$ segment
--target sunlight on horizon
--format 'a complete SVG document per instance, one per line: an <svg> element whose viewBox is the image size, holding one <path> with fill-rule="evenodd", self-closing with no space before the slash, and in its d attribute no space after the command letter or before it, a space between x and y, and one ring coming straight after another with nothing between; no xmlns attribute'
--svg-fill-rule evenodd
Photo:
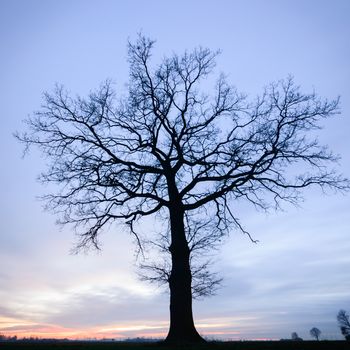
<svg viewBox="0 0 350 350"><path fill-rule="evenodd" d="M152 322L139 324L135 322L129 325L106 325L93 327L86 329L68 328L50 324L43 324L17 319L2 317L0 319L0 330L6 336L16 336L19 338L29 337L67 339L102 339L107 338L111 339L144 338L165 338L169 324L168 322L160 322L156 323ZM205 323L201 323L201 319L196 325L198 331L205 336L215 338L215 337L227 339L232 337L240 339L240 332L233 330L235 326L234 323L229 323L225 317L222 323L208 323L209 319L205 319ZM219 331L223 328L228 331ZM218 318L213 320L217 322Z"/></svg>

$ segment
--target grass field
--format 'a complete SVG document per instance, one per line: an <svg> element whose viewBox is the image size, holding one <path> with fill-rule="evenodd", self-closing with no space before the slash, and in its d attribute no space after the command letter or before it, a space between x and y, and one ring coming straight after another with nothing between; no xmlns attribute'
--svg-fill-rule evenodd
<svg viewBox="0 0 350 350"><path fill-rule="evenodd" d="M85 350L107 350L111 349L118 350L170 350L174 349L205 350L295 350L314 350L318 349L325 350L331 350L350 349L350 343L343 341L322 341L318 342L314 341L295 342L263 341L221 342L208 342L207 344L199 346L177 346L179 347L166 346L156 343L131 343L109 342L89 342L85 341L69 342L29 342L19 341L17 342L4 342L0 343L0 349L37 350L53 349L60 350L76 350L80 349Z"/></svg>

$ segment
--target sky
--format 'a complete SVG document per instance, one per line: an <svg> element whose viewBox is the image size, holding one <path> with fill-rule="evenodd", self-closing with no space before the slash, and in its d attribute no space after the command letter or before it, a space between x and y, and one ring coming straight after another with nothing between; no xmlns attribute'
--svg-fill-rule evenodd
<svg viewBox="0 0 350 350"><path fill-rule="evenodd" d="M51 189L36 182L37 175L45 168L46 161L34 150L22 159L23 147L13 137L13 132L24 130L23 119L40 108L43 92L52 90L55 83L62 83L73 94L85 95L108 77L115 81L117 93L122 93L128 79L127 40L134 40L140 31L156 40L154 60L200 46L222 50L216 65L238 89L254 97L269 83L292 75L305 92L315 90L323 97L334 98L341 95L341 114L324 123L319 139L342 157L337 170L350 177L350 84L350 24L349 20L350 2L346 0L284 0L249 1L237 0L118 1L62 0L0 0L0 94L1 116L0 137L0 333L22 336L85 338L161 337L167 335L169 295L162 289L146 284L138 279L132 237L126 232L113 227L101 237L103 251L74 255L70 253L75 239L71 229L57 227L55 216L43 210L43 203L36 198ZM241 233L233 231L215 257L215 270L220 271L224 281L216 296L194 302L194 317L197 328L202 335L212 339L272 339L289 338L293 331L305 339L310 339L309 330L317 326L322 332L322 339L342 339L335 318L340 308L350 311L350 194L325 195L315 189L304 191L304 200L299 207L285 205L280 212L261 213L243 205L238 210L241 221L259 243L254 245Z"/></svg>

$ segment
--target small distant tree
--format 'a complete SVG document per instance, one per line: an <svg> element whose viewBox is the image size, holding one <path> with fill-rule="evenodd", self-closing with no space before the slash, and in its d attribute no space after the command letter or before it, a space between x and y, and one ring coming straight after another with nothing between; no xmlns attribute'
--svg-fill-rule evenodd
<svg viewBox="0 0 350 350"><path fill-rule="evenodd" d="M310 330L310 333L311 337L315 338L318 342L319 340L319 338L321 334L321 332L318 328L314 327Z"/></svg>
<svg viewBox="0 0 350 350"><path fill-rule="evenodd" d="M303 339L299 337L297 333L295 332L294 331L291 335L291 339L294 341L302 341Z"/></svg>
<svg viewBox="0 0 350 350"><path fill-rule="evenodd" d="M338 313L337 318L338 324L340 328L342 334L348 342L349 340L350 342L350 324L349 317L348 313L344 310L340 310Z"/></svg>

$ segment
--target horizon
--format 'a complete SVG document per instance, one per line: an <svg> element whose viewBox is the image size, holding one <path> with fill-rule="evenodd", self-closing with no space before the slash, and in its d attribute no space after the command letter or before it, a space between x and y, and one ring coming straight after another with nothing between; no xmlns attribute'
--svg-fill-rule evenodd
<svg viewBox="0 0 350 350"><path fill-rule="evenodd" d="M3 106L0 145L3 168L0 174L1 197L0 256L0 335L24 337L108 337L117 339L166 336L169 324L169 296L165 290L138 280L135 264L133 238L122 227L115 225L101 235L102 250L75 255L70 253L75 241L74 232L70 227L59 228L55 223L57 217L43 210L37 198L55 187L39 185L35 178L45 167L46 160L33 150L23 159L23 148L13 136L14 131L24 131L23 119L40 108L43 92L53 90L55 83L63 84L72 94L85 96L105 79L112 78L119 96L125 94L128 79L127 40L133 41L140 31L156 41L152 62L156 64L165 56L202 46L222 51L217 60L216 72L224 72L239 91L248 93L251 99L262 92L264 86L292 74L303 92L317 91L320 96L331 99L341 95L341 114L324 122L324 129L318 132L319 139L342 157L338 169L347 177L350 173L350 86L350 42L349 2L345 0L329 1L286 1L282 4L276 0L247 2L223 0L217 2L193 0L188 4L183 0L173 4L156 0L148 4L135 0L123 4L109 0L97 1L5 1L0 2L0 36L4 53L0 59L0 94ZM350 310L350 224L348 219L350 196L338 194L325 195L319 190L312 189L305 192L305 199L300 208L285 204L283 211L264 213L240 202L237 212L241 222L259 243L255 244L239 232L233 231L213 257L215 270L224 277L223 285L214 296L194 301L194 320L200 335L220 339L283 339L296 331L303 340L312 339L308 331L314 326L322 330L321 339L342 340L336 317L340 309ZM152 230L158 223L146 222L144 230Z"/></svg>

